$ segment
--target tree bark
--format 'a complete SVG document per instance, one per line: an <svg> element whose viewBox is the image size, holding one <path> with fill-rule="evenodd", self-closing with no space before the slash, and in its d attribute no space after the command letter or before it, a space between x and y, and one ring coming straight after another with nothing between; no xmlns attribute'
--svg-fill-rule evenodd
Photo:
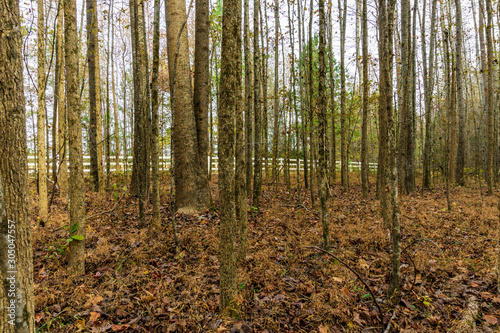
<svg viewBox="0 0 500 333"><path fill-rule="evenodd" d="M253 128L252 113L253 105L252 82L252 66L250 46L249 14L249 0L244 0L244 42L245 64L245 100L246 106L245 110L246 142L246 188L247 194L251 193L252 185L252 170L253 136L252 132Z"/></svg>
<svg viewBox="0 0 500 333"><path fill-rule="evenodd" d="M96 0L86 0L87 10L87 34L88 42L87 53L89 84L90 123L89 136L89 147L91 163L91 177L94 191L99 192L100 196L104 194L104 186L103 165L102 154L103 156L101 109L101 95L100 88L99 63L98 28L98 17L97 4Z"/></svg>
<svg viewBox="0 0 500 333"><path fill-rule="evenodd" d="M363 114L362 116L361 161L361 173L363 197L368 199L369 191L369 172L367 143L368 111L369 84L368 71L368 36L367 0L363 0L362 17L362 47L363 69L363 76L362 74L363 84L362 110Z"/></svg>
<svg viewBox="0 0 500 333"><path fill-rule="evenodd" d="M59 0L58 9L58 14L56 30L56 54L55 83L55 87L54 110L58 110L53 113L57 115L57 150L59 167L57 176L60 192L59 197L65 202L67 201L68 193L68 169L67 162L68 158L67 149L67 133L66 110L65 103L64 80L64 37L63 32L64 7L63 0Z"/></svg>
<svg viewBox="0 0 500 333"><path fill-rule="evenodd" d="M187 29L186 5L185 0L166 1L167 39L169 78L172 98L171 105L173 112L173 125L174 167L177 209L179 213L193 214L205 208L206 197L203 197L199 191L199 181L201 174L198 150L198 144L191 78Z"/></svg>
<svg viewBox="0 0 500 333"><path fill-rule="evenodd" d="M487 19L485 32L486 42L487 84L485 85L486 95L486 106L488 118L487 124L488 126L488 142L487 165L487 175L488 195L493 195L494 183L495 178L494 175L494 149L495 145L494 140L494 100L493 96L494 92L493 85L493 73L494 69L493 64L494 59L493 55L492 32L492 9L491 0L485 0ZM482 0L478 1L482 4Z"/></svg>
<svg viewBox="0 0 500 333"><path fill-rule="evenodd" d="M458 140L456 176L456 179L462 187L465 183L464 175L465 159L465 112L463 96L463 78L462 55L462 21L461 0L455 0L456 12L456 37L457 35L456 47L457 89L457 110L459 118Z"/></svg>
<svg viewBox="0 0 500 333"><path fill-rule="evenodd" d="M279 62L279 46L278 41L280 21L279 20L279 2L280 1L276 0L274 5L275 27L275 51L274 56L275 60L274 69L274 96L273 119L274 117L273 126L273 147L272 170L272 177L274 181L278 182L278 172L279 166L278 166L279 124L279 82L278 78L279 72L278 68Z"/></svg>
<svg viewBox="0 0 500 333"><path fill-rule="evenodd" d="M436 8L437 0L431 0L432 2L431 16L429 61L428 72L427 71L427 62L425 40L426 42L425 29L425 18L422 22L422 49L423 67L424 83L425 105L425 136L423 169L423 188L428 190L431 186L432 152L432 95L434 84L434 46L436 34L435 26Z"/></svg>
<svg viewBox="0 0 500 333"><path fill-rule="evenodd" d="M323 232L323 247L327 252L330 247L330 239L329 226L327 216L326 201L327 165L327 97L326 74L326 40L325 17L325 0L319 0L319 54L318 58L319 64L318 108L318 130L319 148L318 146L319 167L318 171L319 175L319 188L322 226Z"/></svg>
<svg viewBox="0 0 500 333"><path fill-rule="evenodd" d="M241 94L241 0L226 0L224 3L222 25L221 77L226 78L221 81L221 96L218 122L219 130L219 167L220 171L218 183L220 194L220 280L220 309L223 310L229 307L233 310L236 305L234 301L237 293L236 235L234 179L234 168L235 115L240 113L239 108ZM259 8L258 2L254 9L256 14ZM254 62L258 64L258 53ZM256 80L260 77L256 71ZM240 182L238 188L242 188Z"/></svg>
<svg viewBox="0 0 500 333"><path fill-rule="evenodd" d="M159 25L160 15L160 0L155 0L154 3L153 54L151 89L152 128L151 143L152 159L151 157L152 177L152 190L153 212L153 223L157 228L161 226L160 203L159 176L159 93L158 81L159 71L159 63L160 53L159 49L160 43L160 29Z"/></svg>
<svg viewBox="0 0 500 333"><path fill-rule="evenodd" d="M37 77L38 89L37 87L38 97L37 124L37 142L38 164L39 213L39 218L45 221L48 217L47 186L47 178L46 153L45 149L46 144L45 137L46 114L45 87L46 82L45 65L46 58L45 55L45 34L44 11L44 0L38 0L38 17L37 21L38 35L37 33L38 41L37 56L38 60Z"/></svg>
<svg viewBox="0 0 500 333"><path fill-rule="evenodd" d="M344 193L349 190L349 185L347 145L347 134L346 95L346 89L345 58L345 50L346 28L347 2L348 1L344 0L344 5L342 10L341 0L338 1L339 7L340 27L341 39L340 43L341 51L341 62L340 66L341 72L341 139L341 182Z"/></svg>
<svg viewBox="0 0 500 333"><path fill-rule="evenodd" d="M30 333L35 331L33 284L33 265L29 198L25 104L23 84L22 41L19 1L12 1L0 0L0 7L0 46L0 115L0 157L1 161L0 166L0 279L2 283L0 290L0 332L11 333ZM13 303L15 316L9 311ZM16 290L13 294L10 290L13 283ZM9 261L15 255L15 264ZM9 274L16 270L17 274Z"/></svg>
<svg viewBox="0 0 500 333"><path fill-rule="evenodd" d="M208 0L196 0L195 29L195 44L194 63L195 67L194 74L194 109L196 120L196 127L198 146L199 163L200 171L198 180L199 196L204 207L208 207L210 199L208 176L208 153L209 149L208 142L208 114L209 92L209 39L209 31L210 27L209 14L209 4Z"/></svg>
<svg viewBox="0 0 500 333"><path fill-rule="evenodd" d="M65 39L66 96L68 115L69 146L70 150L69 161L70 165L69 186L69 201L70 233L69 235L72 240L69 245L69 252L68 261L70 270L75 274L82 275L85 273L85 213L84 192L83 169L82 140L81 115L81 110L79 97L78 68L78 43L76 13L76 0L64 0L65 5L64 10Z"/></svg>
<svg viewBox="0 0 500 333"><path fill-rule="evenodd" d="M260 30L259 23L259 16L260 0L254 0L254 80L254 119L255 123L254 160L254 173L253 196L252 206L258 211L260 204L260 198L262 182L262 155L261 151L262 131L261 99L261 78L260 57L259 34Z"/></svg>

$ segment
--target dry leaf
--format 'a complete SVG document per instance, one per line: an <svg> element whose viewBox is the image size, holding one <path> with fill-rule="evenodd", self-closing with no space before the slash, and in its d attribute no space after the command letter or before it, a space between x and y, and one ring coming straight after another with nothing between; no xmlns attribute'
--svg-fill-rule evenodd
<svg viewBox="0 0 500 333"><path fill-rule="evenodd" d="M495 316L491 315L484 315L483 318L485 321L492 325L496 325L498 323L498 319Z"/></svg>

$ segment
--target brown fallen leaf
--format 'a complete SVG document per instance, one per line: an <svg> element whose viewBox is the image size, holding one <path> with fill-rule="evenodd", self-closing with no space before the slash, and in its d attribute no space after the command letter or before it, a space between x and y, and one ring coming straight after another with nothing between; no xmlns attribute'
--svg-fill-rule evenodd
<svg viewBox="0 0 500 333"><path fill-rule="evenodd" d="M328 326L320 325L318 329L318 332L321 333L329 333L330 331Z"/></svg>
<svg viewBox="0 0 500 333"><path fill-rule="evenodd" d="M129 326L128 324L118 325L112 324L111 329L112 327L112 331L117 332L128 328Z"/></svg>
<svg viewBox="0 0 500 333"><path fill-rule="evenodd" d="M496 325L498 323L498 319L495 316L491 315L484 315L483 318L485 321L492 325Z"/></svg>
<svg viewBox="0 0 500 333"><path fill-rule="evenodd" d="M100 313L96 312L90 312L90 316L89 323L91 325L100 317Z"/></svg>

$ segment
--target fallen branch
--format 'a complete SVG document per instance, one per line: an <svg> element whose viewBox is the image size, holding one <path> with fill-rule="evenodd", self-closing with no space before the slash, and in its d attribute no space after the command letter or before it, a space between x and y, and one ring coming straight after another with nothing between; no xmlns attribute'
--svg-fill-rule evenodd
<svg viewBox="0 0 500 333"><path fill-rule="evenodd" d="M375 295L369 286L361 277L358 273L347 264L330 252L316 246L310 247L312 246L309 246L305 248L309 248L317 250L326 254L334 258L340 263L343 265L357 277L367 289L372 296L375 305L379 311L379 320L382 326L383 327L384 327L383 314L380 306L377 300L376 299Z"/></svg>
<svg viewBox="0 0 500 333"><path fill-rule="evenodd" d="M389 320L389 321L385 330L384 329L384 333L389 333L390 331L392 321L395 319L396 315L396 309L395 309L393 314Z"/></svg>

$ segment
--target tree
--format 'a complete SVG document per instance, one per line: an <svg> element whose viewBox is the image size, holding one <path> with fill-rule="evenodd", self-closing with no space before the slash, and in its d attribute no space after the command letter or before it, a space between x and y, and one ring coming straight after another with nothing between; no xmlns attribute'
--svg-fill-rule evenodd
<svg viewBox="0 0 500 333"><path fill-rule="evenodd" d="M158 82L160 53L159 49L160 43L160 29L159 25L160 15L160 0L154 0L154 25L153 48L153 56L151 88L152 129L151 144L152 157L151 161L152 173L152 189L153 211L153 224L157 227L161 226L160 205L159 174L159 91Z"/></svg>
<svg viewBox="0 0 500 333"><path fill-rule="evenodd" d="M432 94L434 83L434 46L436 34L435 27L436 8L437 0L432 0L430 36L429 66L427 66L425 26L425 19L423 20L421 29L422 31L422 50L424 85L425 111L425 139L423 165L423 188L428 189L431 185L432 142L432 135L431 128L432 116L431 112L432 102Z"/></svg>
<svg viewBox="0 0 500 333"><path fill-rule="evenodd" d="M63 0L59 0L58 5L58 13L56 31L56 56L55 79L55 93L56 95L54 99L54 116L57 115L57 146L55 158L57 157L54 163L59 160L59 167L57 177L60 190L60 198L64 201L66 201L68 196L68 190L67 143L67 129L64 84L64 37L63 30L64 9Z"/></svg>
<svg viewBox="0 0 500 333"><path fill-rule="evenodd" d="M367 0L363 0L362 17L362 47L363 69L363 73L362 77L363 81L362 120L361 156L361 173L363 197L367 199L369 192L369 174L367 138L368 134L368 105L369 91L368 62L368 36Z"/></svg>
<svg viewBox="0 0 500 333"><path fill-rule="evenodd" d="M234 182L234 168L235 115L239 113L241 85L241 0L225 0L223 9L222 28L221 75L225 79L221 81L221 95L218 121L219 131L219 162L220 176L218 180L220 204L220 310L235 306L234 302L237 290L236 237ZM255 6L254 16L260 6ZM256 81L259 76L256 71ZM258 64L258 55L255 62Z"/></svg>
<svg viewBox="0 0 500 333"><path fill-rule="evenodd" d="M456 34L457 38L456 45L456 69L457 91L457 104L459 120L458 139L458 143L456 167L456 179L460 185L464 185L465 149L465 115L463 87L463 78L462 55L462 21L461 0L455 0L456 14Z"/></svg>
<svg viewBox="0 0 500 333"><path fill-rule="evenodd" d="M318 149L319 165L318 171L319 177L319 189L321 212L321 216L323 232L323 246L326 251L328 251L330 247L330 238L328 221L327 216L326 201L327 165L327 97L326 74L326 39L325 16L325 0L319 0L319 62L318 111L318 135L319 145Z"/></svg>
<svg viewBox="0 0 500 333"><path fill-rule="evenodd" d="M346 28L347 6L347 0L344 0L343 9L340 0L338 0L340 22L341 44L341 83L341 183L344 192L349 190L348 160L347 133L346 103L345 60L345 50Z"/></svg>
<svg viewBox="0 0 500 333"><path fill-rule="evenodd" d="M130 0L130 6L133 41L133 56L134 66L133 70L134 82L134 152L132 182L135 186L135 192L139 197L139 216L142 226L145 222L145 203L149 188L149 161L150 143L149 145L150 121L149 80L148 65L145 36L144 4L141 0Z"/></svg>
<svg viewBox="0 0 500 333"><path fill-rule="evenodd" d="M48 216L47 189L46 149L45 134L45 107L46 109L45 96L46 79L45 70L45 35L44 12L44 0L38 0L38 17L37 21L38 35L38 51L37 55L38 59L38 85L37 89L38 95L37 126L37 142L38 164L38 178L39 200L39 218L42 220L46 220Z"/></svg>
<svg viewBox="0 0 500 333"><path fill-rule="evenodd" d="M486 106L488 118L487 125L488 123L488 134L487 138L488 140L487 147L488 145L487 162L487 175L488 195L493 195L494 179L494 150L495 146L494 141L494 97L494 87L493 83L494 63L492 37L492 9L491 0L485 0L487 19L485 32L487 55L486 53L487 73L487 84L485 84L486 102ZM481 4L483 0L479 0Z"/></svg>
<svg viewBox="0 0 500 333"><path fill-rule="evenodd" d="M2 284L0 291L0 331L7 333L30 333L35 331L33 284L33 266L29 204L29 194L25 107L23 83L22 43L19 1L0 1L0 8L0 44L0 101L0 129L0 156L1 160L0 167L0 277ZM14 303L15 319L10 315L9 308ZM13 282L17 291L14 296L9 291ZM13 253L15 253L15 265L8 261ZM13 270L18 271L14 277L8 272ZM15 242L11 236L15 234Z"/></svg>
<svg viewBox="0 0 500 333"><path fill-rule="evenodd" d="M274 120L273 125L273 147L272 170L272 176L274 181L278 181L278 155L279 133L279 110L278 112L279 104L279 82L278 78L279 72L278 68L279 60L279 43L278 45L279 37L279 28L280 24L279 17L279 1L275 0L274 8L275 22L275 49L274 58L275 62L274 67L274 99L273 116Z"/></svg>
<svg viewBox="0 0 500 333"><path fill-rule="evenodd" d="M68 259L70 271L81 276L85 273L85 215L84 192L83 169L82 140L81 117L81 110L79 98L78 70L78 43L76 13L76 0L64 0L65 48L66 92L66 96L68 116L69 161L70 165L69 186L69 199L70 237L72 240L69 245L69 255Z"/></svg>
<svg viewBox="0 0 500 333"><path fill-rule="evenodd" d="M199 196L204 206L208 207L210 195L209 193L208 170L208 115L209 93L209 29L210 25L209 16L209 4L208 0L196 0L195 29L195 44L194 63L195 67L194 74L194 109L196 121L196 126L199 164L200 170L198 180Z"/></svg>
<svg viewBox="0 0 500 333"><path fill-rule="evenodd" d="M412 58L411 10L410 5L410 0L401 0L401 24L402 28L401 37L401 90L398 95L400 108L399 140L399 150L398 167L400 186L403 193L407 194L414 191L415 186L414 177L413 162L414 156L413 152L414 128L412 105L412 90L413 86L412 81L412 67L413 63Z"/></svg>
<svg viewBox="0 0 500 333"><path fill-rule="evenodd" d="M314 117L313 100L314 93L313 80L313 32L312 34L313 26L313 7L314 1L312 0L310 2L309 39L308 48L308 87L309 91L308 106L309 115L308 119L309 125L310 161L310 181L309 179L310 187L311 204L314 208L315 202L315 184L314 180L315 162L316 158L315 149L314 135L315 129Z"/></svg>
<svg viewBox="0 0 500 333"><path fill-rule="evenodd" d="M102 136L101 106L99 66L98 25L97 0L86 0L87 10L87 32L88 40L87 53L89 84L90 124L89 135L89 139L90 147L89 147L91 163L91 175L94 191L98 192L102 195L104 191L103 163L102 157L103 153Z"/></svg>
<svg viewBox="0 0 500 333"><path fill-rule="evenodd" d="M247 194L251 192L252 178L252 164L253 142L253 138L252 131L253 127L252 116L253 103L252 84L252 67L250 45L249 13L249 0L244 0L244 42L245 64L245 106L246 148L246 186Z"/></svg>
<svg viewBox="0 0 500 333"><path fill-rule="evenodd" d="M259 16L260 0L254 0L254 80L254 120L255 124L254 145L254 171L253 194L252 206L258 210L262 184L262 155L261 151L262 131L261 99L261 79L259 35Z"/></svg>
<svg viewBox="0 0 500 333"><path fill-rule="evenodd" d="M385 225L390 229L393 253L391 260L392 271L388 294L391 295L398 294L400 287L400 266L401 244L400 223L399 216L398 177L396 157L396 128L393 113L392 91L393 49L393 30L394 12L396 0L379 0L379 15L378 19L379 37L379 56L380 62L379 71L379 99L380 129L381 133L380 138L380 150L384 150L379 153L379 173L381 169L380 165L383 165L383 185L380 189L381 195L381 207Z"/></svg>
<svg viewBox="0 0 500 333"><path fill-rule="evenodd" d="M186 8L185 0L166 1L167 44L168 56L169 78L171 93L171 106L173 113L173 138L174 167L177 211L181 213L192 214L205 208L206 199L199 190L201 173L198 150L197 128L194 108L188 45Z"/></svg>

